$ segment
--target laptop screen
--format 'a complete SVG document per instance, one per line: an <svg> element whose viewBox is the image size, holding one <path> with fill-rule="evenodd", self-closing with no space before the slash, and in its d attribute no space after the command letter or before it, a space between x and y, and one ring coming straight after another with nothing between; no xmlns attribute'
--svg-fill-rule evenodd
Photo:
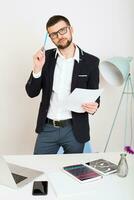
<svg viewBox="0 0 134 200"><path fill-rule="evenodd" d="M24 176L13 173L12 174L12 175L16 183L16 184L26 179L28 177L24 177Z"/></svg>

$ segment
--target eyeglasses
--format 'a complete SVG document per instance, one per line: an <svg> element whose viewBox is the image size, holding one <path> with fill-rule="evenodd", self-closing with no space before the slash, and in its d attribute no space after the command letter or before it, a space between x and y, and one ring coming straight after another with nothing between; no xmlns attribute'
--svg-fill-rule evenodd
<svg viewBox="0 0 134 200"><path fill-rule="evenodd" d="M56 32L53 32L49 34L49 37L52 39L54 39L58 37L58 34L63 35L67 33L67 29L71 27L69 26L65 27L64 27L60 29Z"/></svg>

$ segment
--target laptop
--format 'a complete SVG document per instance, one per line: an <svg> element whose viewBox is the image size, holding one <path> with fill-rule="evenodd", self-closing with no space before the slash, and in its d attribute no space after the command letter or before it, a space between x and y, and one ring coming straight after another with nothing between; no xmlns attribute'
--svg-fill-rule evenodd
<svg viewBox="0 0 134 200"><path fill-rule="evenodd" d="M41 171L36 170L28 168L22 167L21 166L9 163L6 162L2 156L0 156L0 185L5 185L12 188L16 189L23 186L32 181L37 177L43 174L43 172Z"/></svg>

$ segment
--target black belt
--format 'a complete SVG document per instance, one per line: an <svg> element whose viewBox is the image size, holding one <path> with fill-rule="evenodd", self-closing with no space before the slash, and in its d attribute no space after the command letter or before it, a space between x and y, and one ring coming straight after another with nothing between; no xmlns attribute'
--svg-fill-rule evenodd
<svg viewBox="0 0 134 200"><path fill-rule="evenodd" d="M67 126L72 123L72 119L63 120L57 121L47 118L46 121L46 123L53 125L55 127L63 127Z"/></svg>

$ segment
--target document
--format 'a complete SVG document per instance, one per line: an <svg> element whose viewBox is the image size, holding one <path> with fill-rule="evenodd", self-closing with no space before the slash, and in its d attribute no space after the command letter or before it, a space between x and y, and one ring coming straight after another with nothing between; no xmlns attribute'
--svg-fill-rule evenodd
<svg viewBox="0 0 134 200"><path fill-rule="evenodd" d="M81 113L85 112L81 106L82 106L82 104L91 102L95 102L98 97L102 94L103 90L104 89L86 89L76 88L66 99L64 103L64 107L68 110L76 112Z"/></svg>

